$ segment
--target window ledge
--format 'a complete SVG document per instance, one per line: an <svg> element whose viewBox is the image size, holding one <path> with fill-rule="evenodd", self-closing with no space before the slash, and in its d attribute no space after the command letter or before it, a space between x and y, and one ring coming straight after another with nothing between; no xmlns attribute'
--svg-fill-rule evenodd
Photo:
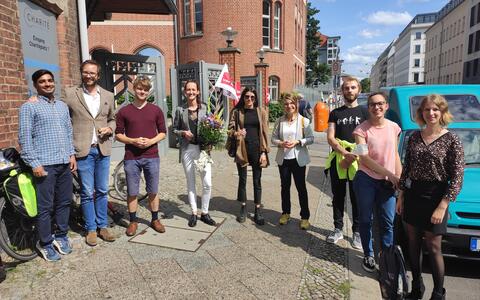
<svg viewBox="0 0 480 300"><path fill-rule="evenodd" d="M197 32L199 33L195 33L187 35L182 36L181 39L197 38L202 37L203 37L203 32Z"/></svg>
<svg viewBox="0 0 480 300"><path fill-rule="evenodd" d="M275 53L284 54L284 50L280 49L279 49L263 48L265 52Z"/></svg>

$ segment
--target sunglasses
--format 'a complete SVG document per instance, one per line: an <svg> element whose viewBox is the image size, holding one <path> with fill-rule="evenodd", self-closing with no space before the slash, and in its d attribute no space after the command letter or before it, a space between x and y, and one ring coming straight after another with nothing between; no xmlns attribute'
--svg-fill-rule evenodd
<svg viewBox="0 0 480 300"><path fill-rule="evenodd" d="M246 95L244 96L245 100L250 99L255 100L256 97L253 95Z"/></svg>

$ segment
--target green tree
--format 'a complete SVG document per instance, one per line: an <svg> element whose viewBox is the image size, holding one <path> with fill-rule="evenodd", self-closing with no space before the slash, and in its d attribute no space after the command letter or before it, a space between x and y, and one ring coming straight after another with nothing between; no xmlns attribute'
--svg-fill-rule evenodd
<svg viewBox="0 0 480 300"><path fill-rule="evenodd" d="M318 48L320 44L320 39L318 35L320 28L320 21L315 18L315 16L319 11L318 9L312 6L311 2L307 2L307 18L306 41L306 54L307 58L306 65L307 70L306 79L306 84L310 85L314 83L326 83L330 80L331 72L330 67L326 64L318 64L318 57L319 53Z"/></svg>
<svg viewBox="0 0 480 300"><path fill-rule="evenodd" d="M362 92L367 93L371 92L370 91L370 78L365 78L360 81L360 83L362 88Z"/></svg>

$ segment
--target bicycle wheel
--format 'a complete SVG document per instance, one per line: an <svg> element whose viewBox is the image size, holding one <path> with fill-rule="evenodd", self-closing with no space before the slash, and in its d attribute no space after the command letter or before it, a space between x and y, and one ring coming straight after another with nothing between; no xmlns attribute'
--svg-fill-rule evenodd
<svg viewBox="0 0 480 300"><path fill-rule="evenodd" d="M127 188L126 175L124 171L124 161L122 160L115 168L113 176L114 178L114 186L115 190L121 199L126 200L127 198ZM145 199L148 195L146 191L146 185L143 176L140 177L139 192L138 199L141 200Z"/></svg>
<svg viewBox="0 0 480 300"><path fill-rule="evenodd" d="M35 246L37 239L35 231L35 219L25 217L16 212L12 206L8 203L4 197L0 197L0 246L6 253L8 255L20 261L27 261L36 257L37 253L35 250Z"/></svg>

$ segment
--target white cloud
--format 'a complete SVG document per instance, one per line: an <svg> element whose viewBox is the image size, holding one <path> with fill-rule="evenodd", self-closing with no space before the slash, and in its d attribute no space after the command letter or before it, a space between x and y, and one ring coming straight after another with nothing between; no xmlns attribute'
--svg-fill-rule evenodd
<svg viewBox="0 0 480 300"><path fill-rule="evenodd" d="M371 67L376 61L378 57L386 48L390 44L386 43L368 43L355 46L346 50L346 51L341 57L344 61L342 68L347 73L357 77L363 78L367 76L370 71Z"/></svg>
<svg viewBox="0 0 480 300"><path fill-rule="evenodd" d="M374 30L364 29L358 33L360 36L368 39L382 35L380 30Z"/></svg>
<svg viewBox="0 0 480 300"><path fill-rule="evenodd" d="M397 4L401 6L408 3L424 3L431 2L431 0L398 0L397 3Z"/></svg>
<svg viewBox="0 0 480 300"><path fill-rule="evenodd" d="M409 23L413 18L408 12L402 12L382 11L378 11L369 15L366 19L366 21L372 24L387 25L387 26L392 25L405 25Z"/></svg>

